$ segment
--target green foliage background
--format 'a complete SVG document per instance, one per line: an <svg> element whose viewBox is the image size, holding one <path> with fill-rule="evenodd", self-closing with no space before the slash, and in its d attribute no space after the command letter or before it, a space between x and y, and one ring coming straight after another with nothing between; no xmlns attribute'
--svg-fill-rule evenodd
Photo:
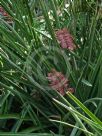
<svg viewBox="0 0 102 136"><path fill-rule="evenodd" d="M55 134L69 136L82 136L86 135L88 136L93 135L97 136L102 135L102 116L101 112L102 104L102 43L102 3L95 0L67 0L15 0L0 0L0 4L11 17L13 24L10 26L4 18L0 18L0 94L0 135L3 136L31 136L58 136ZM69 93L63 97L54 90L48 87L47 74L53 68L62 72L69 79L71 87L72 87L76 90L74 96ZM55 37L55 31L63 28L67 28L73 36L76 47L75 51L70 51L61 49Z"/></svg>

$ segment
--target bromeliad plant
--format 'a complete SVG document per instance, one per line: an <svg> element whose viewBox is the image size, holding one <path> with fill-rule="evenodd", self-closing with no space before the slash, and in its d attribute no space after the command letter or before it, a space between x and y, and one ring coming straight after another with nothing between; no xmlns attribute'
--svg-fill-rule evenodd
<svg viewBox="0 0 102 136"><path fill-rule="evenodd" d="M0 97L0 136L6 135L19 136L23 135L54 136L60 135L69 136L79 136L83 135L89 136L93 135L97 136L102 135L102 115L101 117L102 99L102 79L101 75L102 71L102 28L101 20L102 21L101 12L102 8L99 3L94 0L80 2L80 1L52 0L38 0L40 1L32 0L0 0L0 12L6 13L12 23L10 23L3 15L0 19L0 90L1 94Z"/></svg>

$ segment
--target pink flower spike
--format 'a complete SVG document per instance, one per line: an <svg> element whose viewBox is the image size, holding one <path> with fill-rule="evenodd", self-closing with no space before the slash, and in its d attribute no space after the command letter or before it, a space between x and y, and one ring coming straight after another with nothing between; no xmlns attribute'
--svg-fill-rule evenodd
<svg viewBox="0 0 102 136"><path fill-rule="evenodd" d="M49 85L52 89L57 90L60 94L64 96L65 94L65 92L68 87L68 80L61 72L57 72L55 69L51 69L53 70L49 73L48 72L48 77L47 77L50 83ZM52 76L52 74L53 74L53 75Z"/></svg>
<svg viewBox="0 0 102 136"><path fill-rule="evenodd" d="M48 77L47 78L50 83L49 84L49 85L52 89L57 90L60 94L64 96L65 95L67 90L72 93L76 92L75 91L74 89L69 87L69 81L62 73L57 71L54 69L53 68L49 74L48 72Z"/></svg>
<svg viewBox="0 0 102 136"><path fill-rule="evenodd" d="M61 29L55 32L56 33L56 37L60 44L62 48L65 48L70 50L74 50L75 49L75 45L73 41L73 37L71 35L68 31L67 28L62 28L64 29Z"/></svg>

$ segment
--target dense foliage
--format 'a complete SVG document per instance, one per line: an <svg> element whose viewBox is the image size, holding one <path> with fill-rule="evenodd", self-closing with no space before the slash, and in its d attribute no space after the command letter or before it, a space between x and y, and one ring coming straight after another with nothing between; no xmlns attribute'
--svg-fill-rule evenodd
<svg viewBox="0 0 102 136"><path fill-rule="evenodd" d="M102 5L101 1L95 0L24 0L0 0L0 136L62 136L102 136L102 116L101 112L102 106L102 30Z"/></svg>

